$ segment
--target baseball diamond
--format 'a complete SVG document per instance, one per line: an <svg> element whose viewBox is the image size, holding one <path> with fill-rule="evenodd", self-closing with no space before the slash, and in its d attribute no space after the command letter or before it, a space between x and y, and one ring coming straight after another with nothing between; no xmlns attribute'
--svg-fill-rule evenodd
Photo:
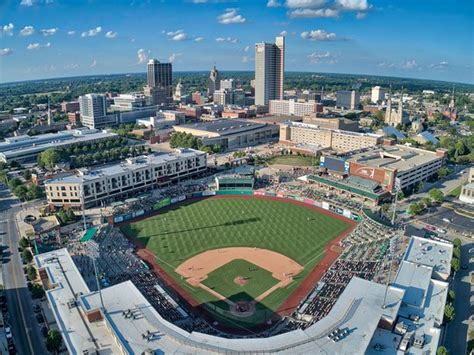
<svg viewBox="0 0 474 355"><path fill-rule="evenodd" d="M122 231L140 247L138 253L143 258L151 263L161 278L191 306L205 311L216 326L221 326L230 331L255 328L270 324L281 315L290 313L315 284L339 253L337 242L354 228L355 222L321 209L296 201L277 198L250 196L215 196L210 198L194 199L162 209L155 215L122 225Z"/></svg>

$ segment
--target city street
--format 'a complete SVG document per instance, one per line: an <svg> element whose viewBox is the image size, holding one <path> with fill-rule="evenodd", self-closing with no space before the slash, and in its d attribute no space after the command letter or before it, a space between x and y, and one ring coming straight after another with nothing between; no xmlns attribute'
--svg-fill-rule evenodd
<svg viewBox="0 0 474 355"><path fill-rule="evenodd" d="M0 188L0 233L2 237L4 249L3 268L3 281L6 297L9 317L4 321L11 326L16 347L19 354L43 354L47 353L44 345L44 341L39 331L39 327L34 316L31 297L27 286L20 254L18 250L18 246L19 236L14 215L22 207L14 204L19 202L10 195L3 184Z"/></svg>

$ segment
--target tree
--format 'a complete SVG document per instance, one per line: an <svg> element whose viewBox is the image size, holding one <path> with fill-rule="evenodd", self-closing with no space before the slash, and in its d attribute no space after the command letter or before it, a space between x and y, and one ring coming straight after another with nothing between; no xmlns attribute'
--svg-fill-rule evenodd
<svg viewBox="0 0 474 355"><path fill-rule="evenodd" d="M455 310L452 304L451 303L447 303L449 304L446 304L444 312L444 317L446 322L450 322L454 319L455 315Z"/></svg>
<svg viewBox="0 0 474 355"><path fill-rule="evenodd" d="M448 293L448 300L451 302L455 300L456 296L456 294L454 290L450 290Z"/></svg>
<svg viewBox="0 0 474 355"><path fill-rule="evenodd" d="M455 238L453 241L453 243L454 247L459 248L461 247L462 243L462 242L459 238Z"/></svg>
<svg viewBox="0 0 474 355"><path fill-rule="evenodd" d="M23 249L25 249L29 247L29 242L27 238L26 237L22 237L19 242L20 247Z"/></svg>
<svg viewBox="0 0 474 355"><path fill-rule="evenodd" d="M30 264L27 268L27 276L30 281L34 281L37 277L37 272L35 268L31 265Z"/></svg>
<svg viewBox="0 0 474 355"><path fill-rule="evenodd" d="M429 195L433 201L437 202L438 203L442 202L444 198L444 195L442 191L436 188L434 188L429 191Z"/></svg>
<svg viewBox="0 0 474 355"><path fill-rule="evenodd" d="M46 341L46 346L49 351L56 352L60 350L62 342L62 337L59 331L55 329L52 329L48 331L48 333Z"/></svg>
<svg viewBox="0 0 474 355"><path fill-rule="evenodd" d="M458 272L460 269L460 260L457 258L452 258L451 263L451 267L454 272Z"/></svg>
<svg viewBox="0 0 474 355"><path fill-rule="evenodd" d="M437 350L436 355L447 355L449 354L447 350L444 346L440 346Z"/></svg>
<svg viewBox="0 0 474 355"><path fill-rule="evenodd" d="M438 175L440 178L445 177L450 174L450 170L446 167L441 167L438 171Z"/></svg>
<svg viewBox="0 0 474 355"><path fill-rule="evenodd" d="M459 247L454 247L453 250L453 257L460 259L461 255L461 248Z"/></svg>
<svg viewBox="0 0 474 355"><path fill-rule="evenodd" d="M38 186L34 184L29 184L27 188L26 197L29 200L33 200L42 197L43 193L43 190Z"/></svg>
<svg viewBox="0 0 474 355"><path fill-rule="evenodd" d="M27 169L25 170L24 170L23 174L24 178L28 181L31 179L32 175L31 170Z"/></svg>
<svg viewBox="0 0 474 355"><path fill-rule="evenodd" d="M39 154L38 159L38 164L42 167L49 169L52 169L59 161L60 163L60 155L56 149L52 148L51 148Z"/></svg>
<svg viewBox="0 0 474 355"><path fill-rule="evenodd" d="M430 208L432 204L431 198L429 197L423 197L422 200L423 204L427 207L425 208Z"/></svg>
<svg viewBox="0 0 474 355"><path fill-rule="evenodd" d="M419 204L415 202L414 202L410 204L409 209L409 214L414 215L412 216L419 214L421 211Z"/></svg>
<svg viewBox="0 0 474 355"><path fill-rule="evenodd" d="M45 294L45 292L41 285L37 284L33 284L31 288L32 297L35 299L39 299L43 297Z"/></svg>
<svg viewBox="0 0 474 355"><path fill-rule="evenodd" d="M424 185L423 181L420 181L415 187L415 192L417 193L421 191L424 187Z"/></svg>
<svg viewBox="0 0 474 355"><path fill-rule="evenodd" d="M20 186L16 186L12 191L15 196L22 200L25 200L27 196L28 188L24 185L18 185Z"/></svg>
<svg viewBox="0 0 474 355"><path fill-rule="evenodd" d="M24 249L21 255L22 259L25 263L29 263L33 260L33 256L30 250L26 249Z"/></svg>

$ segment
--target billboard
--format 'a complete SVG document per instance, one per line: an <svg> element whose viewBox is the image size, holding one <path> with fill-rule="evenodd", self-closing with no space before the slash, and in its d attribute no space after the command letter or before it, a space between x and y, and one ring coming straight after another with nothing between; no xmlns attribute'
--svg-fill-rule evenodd
<svg viewBox="0 0 474 355"><path fill-rule="evenodd" d="M157 202L153 205L153 209L156 210L160 209L171 204L171 201L169 197L167 198L165 198Z"/></svg>
<svg viewBox="0 0 474 355"><path fill-rule="evenodd" d="M348 162L341 158L337 157L325 156L327 157L321 157L320 162L320 167L333 171L346 174L349 173L349 162Z"/></svg>
<svg viewBox="0 0 474 355"><path fill-rule="evenodd" d="M329 210L329 203L327 202L322 202L322 203L321 207L326 210Z"/></svg>
<svg viewBox="0 0 474 355"><path fill-rule="evenodd" d="M123 221L123 216L119 215L121 216L118 216L114 217L114 223L119 223Z"/></svg>
<svg viewBox="0 0 474 355"><path fill-rule="evenodd" d="M383 168L372 167L353 162L350 165L350 174L375 181L384 186L392 186L393 184L394 175L392 171L383 169Z"/></svg>

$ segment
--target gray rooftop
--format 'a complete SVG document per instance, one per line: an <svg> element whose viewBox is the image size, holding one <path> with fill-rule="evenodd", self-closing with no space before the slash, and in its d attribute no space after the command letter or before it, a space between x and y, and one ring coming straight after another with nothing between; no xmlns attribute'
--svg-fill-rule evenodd
<svg viewBox="0 0 474 355"><path fill-rule="evenodd" d="M191 129L204 131L212 133L216 133L220 135L227 135L255 129L263 127L267 124L265 123L256 123L252 121L235 120L229 119L223 120L218 120L178 126L182 128L187 128Z"/></svg>
<svg viewBox="0 0 474 355"><path fill-rule="evenodd" d="M417 237L412 237L407 248L404 258L404 260L411 262L433 267L434 271L439 274L448 275L450 274L453 248L452 244L444 242Z"/></svg>

